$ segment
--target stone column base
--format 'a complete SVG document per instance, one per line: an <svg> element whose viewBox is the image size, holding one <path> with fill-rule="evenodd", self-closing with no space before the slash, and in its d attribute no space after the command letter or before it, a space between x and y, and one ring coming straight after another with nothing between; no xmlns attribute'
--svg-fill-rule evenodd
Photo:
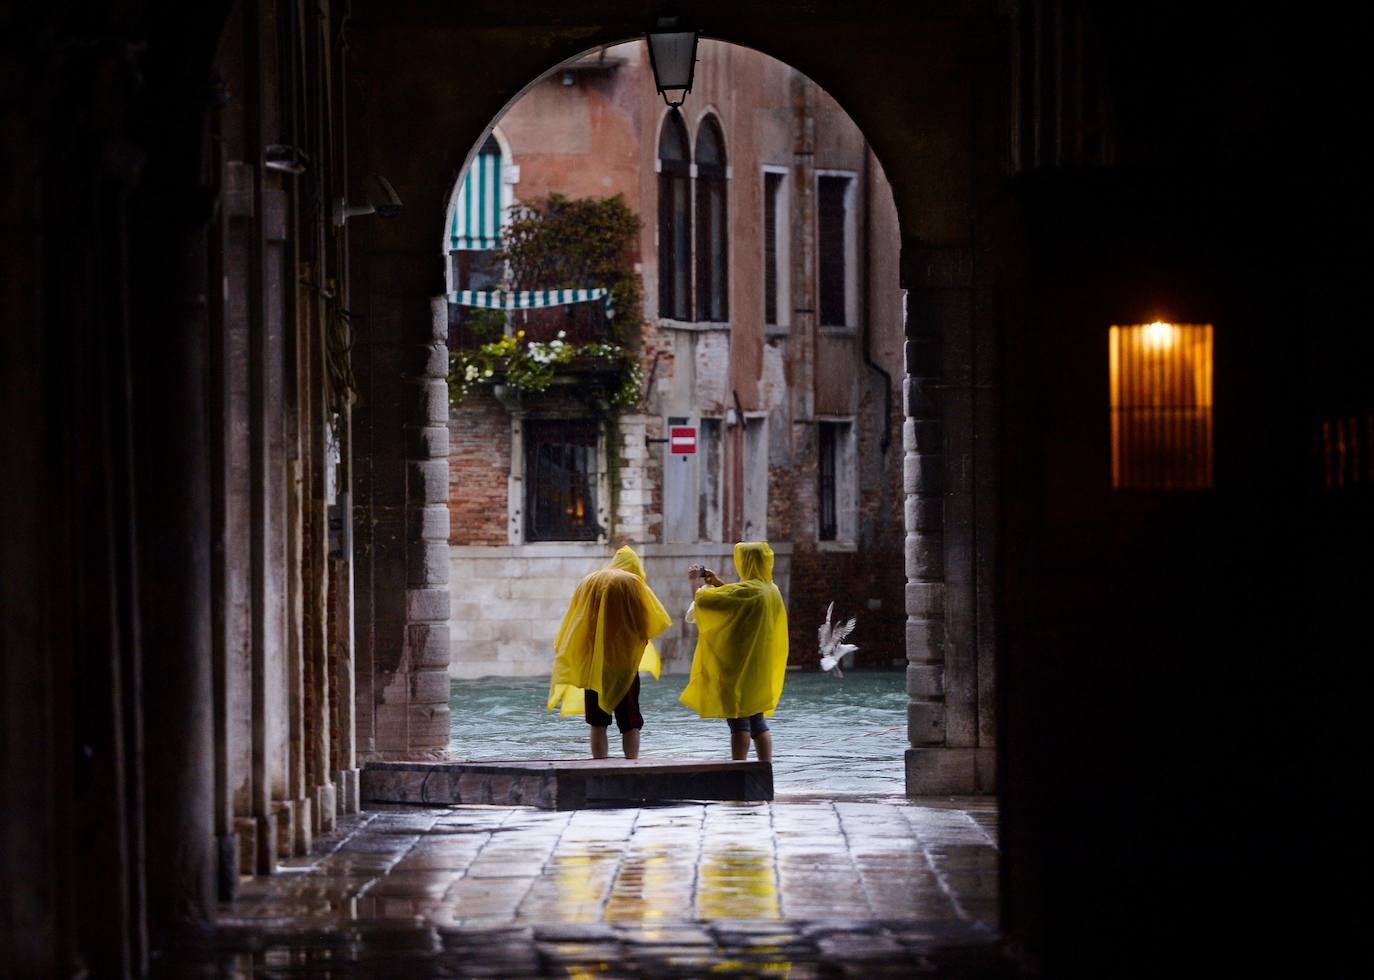
<svg viewBox="0 0 1374 980"><path fill-rule="evenodd" d="M360 807L359 782L361 769L357 768L339 770L335 772L335 783L338 788L338 812L342 815L349 815L358 814Z"/></svg>
<svg viewBox="0 0 1374 980"><path fill-rule="evenodd" d="M938 795L975 795L990 794L995 791L995 750L991 748L954 748L936 747L907 748L905 755L906 791L907 796Z"/></svg>
<svg viewBox="0 0 1374 980"><path fill-rule="evenodd" d="M315 788L315 829L317 833L325 833L334 830L337 810L336 805L336 786L333 782L320 785Z"/></svg>
<svg viewBox="0 0 1374 980"><path fill-rule="evenodd" d="M223 901L232 901L236 896L240 872L240 859L239 854L240 842L238 832L233 832L217 837L217 871L216 878L218 900Z"/></svg>
<svg viewBox="0 0 1374 980"><path fill-rule="evenodd" d="M235 817L234 822L234 833L238 839L237 850L239 862L238 867L238 875L252 875L256 873L258 824L253 817Z"/></svg>
<svg viewBox="0 0 1374 980"><path fill-rule="evenodd" d="M287 800L274 800L272 805L276 822L276 851L278 858L290 858L295 852L296 822L299 816L299 810L295 801Z"/></svg>
<svg viewBox="0 0 1374 980"><path fill-rule="evenodd" d="M255 873L261 875L275 874L278 859L277 836L277 820L275 812L254 817L256 824L256 845L257 849Z"/></svg>
<svg viewBox="0 0 1374 980"><path fill-rule="evenodd" d="M313 826L312 799L306 796L294 801L294 807L296 814L293 847L293 854L299 856L309 854L313 841Z"/></svg>

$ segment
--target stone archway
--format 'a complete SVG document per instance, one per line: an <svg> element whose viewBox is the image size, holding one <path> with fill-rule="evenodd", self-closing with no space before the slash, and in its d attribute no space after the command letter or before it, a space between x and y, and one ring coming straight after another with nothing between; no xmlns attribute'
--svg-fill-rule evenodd
<svg viewBox="0 0 1374 980"><path fill-rule="evenodd" d="M991 445L975 445L974 426L992 419L989 285L975 260L974 189L991 174L977 154L999 143L972 107L993 90L977 69L990 44L967 16L903 24L903 36L880 39L856 25L849 48L798 23L773 33L764 21L722 15L701 22L703 34L756 48L799 68L832 93L866 133L888 173L902 228L901 284L907 291L904 458L908 722L907 783L910 793L985 792L992 788L995 725L990 603L977 588L992 572ZM445 319L442 312L443 270L433 252L446 194L488 126L527 87L592 46L635 36L639 27L609 14L600 26L570 33L528 25L523 46L513 52L498 28L453 14L416 23L378 11L363 10L355 27L367 84L356 98L368 136L358 169L382 173L403 189L408 206L399 219L362 230L355 239L355 294L368 297L371 336L355 367L373 385L374 399L355 416L359 442L374 446L373 466L355 493L370 541L360 542L359 581L371 596L360 603L359 644L360 690L359 749L376 757L419 757L442 751L448 742L447 469ZM450 120L427 141L413 139L416 115ZM892 60L891 75L876 69L872 58ZM864 68L843 53L864 49ZM470 52L457 63L445 53Z"/></svg>

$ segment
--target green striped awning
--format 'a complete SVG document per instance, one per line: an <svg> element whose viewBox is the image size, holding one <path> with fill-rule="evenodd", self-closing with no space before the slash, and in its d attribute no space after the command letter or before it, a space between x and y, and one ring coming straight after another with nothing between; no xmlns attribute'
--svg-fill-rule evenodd
<svg viewBox="0 0 1374 980"><path fill-rule="evenodd" d="M498 247L501 227L501 157L499 153L482 152L475 157L464 178L455 199L453 212L449 224L449 250L492 250Z"/></svg>
<svg viewBox="0 0 1374 980"><path fill-rule="evenodd" d="M582 302L601 301L605 308L606 317L610 319L614 317L613 303L608 290L602 287L597 288L503 291L460 290L448 294L448 301L456 305L511 311L517 310L546 308Z"/></svg>

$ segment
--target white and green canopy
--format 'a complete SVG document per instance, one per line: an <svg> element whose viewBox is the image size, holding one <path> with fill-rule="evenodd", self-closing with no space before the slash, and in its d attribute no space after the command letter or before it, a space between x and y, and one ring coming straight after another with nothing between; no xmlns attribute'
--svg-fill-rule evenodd
<svg viewBox="0 0 1374 980"><path fill-rule="evenodd" d="M608 289L601 287L597 288L536 290L500 291L461 290L447 294L449 302L457 305L509 311L546 308L582 302L602 301L607 319L614 318L613 304Z"/></svg>
<svg viewBox="0 0 1374 980"><path fill-rule="evenodd" d="M501 157L499 153L481 152L475 157L464 178L456 196L449 226L449 251L468 250L492 250L498 248L501 229Z"/></svg>

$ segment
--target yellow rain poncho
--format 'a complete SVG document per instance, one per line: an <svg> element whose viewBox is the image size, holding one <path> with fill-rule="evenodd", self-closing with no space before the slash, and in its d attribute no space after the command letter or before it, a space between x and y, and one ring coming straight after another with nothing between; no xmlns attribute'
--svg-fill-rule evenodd
<svg viewBox="0 0 1374 980"><path fill-rule="evenodd" d="M561 703L561 714L585 714L585 690L596 690L600 707L608 712L627 694L638 671L647 671L658 679L661 667L659 655L651 640L672 625L669 615L645 581L645 570L639 556L628 545L619 549L608 566L588 575L578 584L554 642L555 658L546 710L551 711Z"/></svg>
<svg viewBox="0 0 1374 980"><path fill-rule="evenodd" d="M788 657L788 631L785 607L780 591L772 581L774 553L765 542L737 542L733 556L741 582L698 589L694 598L698 638L689 683L679 700L705 718L740 718L761 712L771 716L781 695Z"/></svg>

